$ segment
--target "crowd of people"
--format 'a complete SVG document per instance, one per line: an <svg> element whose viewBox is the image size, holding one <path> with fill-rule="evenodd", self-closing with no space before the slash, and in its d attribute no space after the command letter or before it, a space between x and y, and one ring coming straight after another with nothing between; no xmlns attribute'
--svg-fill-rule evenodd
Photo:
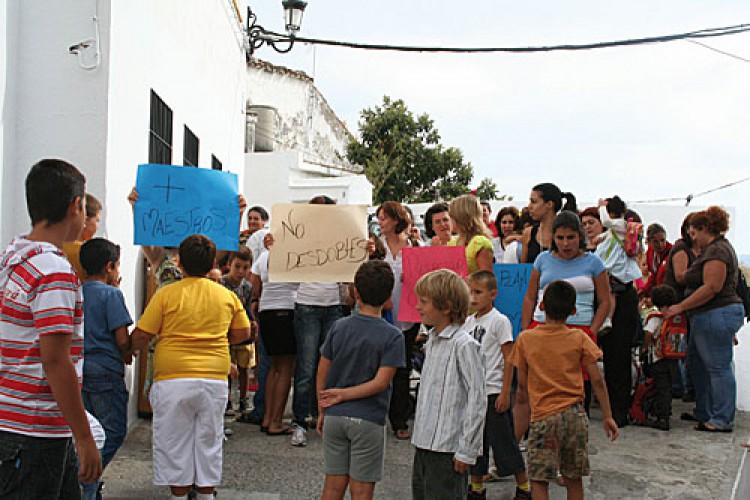
<svg viewBox="0 0 750 500"><path fill-rule="evenodd" d="M275 237L265 228L270 216L262 206L250 207L237 251L222 253L206 235L190 235L176 247L141 247L158 287L135 327L120 289L120 246L96 236L102 204L85 191L85 177L72 165L60 160L42 160L31 168L25 185L32 231L11 241L0 259L0 494L1 498L101 498L101 473L123 442L127 428L126 366L142 351L148 366L144 389L153 410L153 484L169 486L172 498L210 499L221 482L223 441L232 433L225 420L258 425L267 436L287 436L291 446L306 446L310 427L323 437L325 475L323 499L371 498L383 473L387 424L398 439L410 440L415 448L411 491L414 499L485 498L485 482L495 476L515 476L517 498L545 499L550 480L565 484L569 498L583 498L582 477L589 474L588 417L595 395L607 436L616 440L620 428L635 422L668 432L674 395L696 403L693 411L679 415L703 432L731 432L734 426L736 385L731 365L736 334L746 317L747 288L731 243L725 238L730 216L718 206L687 215L674 245L658 222L647 226L643 244L641 218L615 195L579 212L574 196L547 182L532 187L526 208L503 207L493 221L491 206L470 194L431 206L424 215L424 235L407 207L396 200L381 204L375 212L380 234L371 234L367 260L360 265L352 282L286 283L270 281L268 268ZM446 268L419 277L415 290L421 323L399 321L404 271L403 249L417 246L462 246L465 250L468 279ZM522 332L515 337L510 321L493 306L498 292L494 263L533 265L521 313ZM643 419L634 419L633 358L653 382L655 396ZM418 358L420 375L416 401L410 380ZM310 204L335 205L330 197L315 196ZM293 386L291 421L283 416ZM247 204L240 194L238 204L242 221ZM139 197L134 188L128 199L134 207Z"/></svg>

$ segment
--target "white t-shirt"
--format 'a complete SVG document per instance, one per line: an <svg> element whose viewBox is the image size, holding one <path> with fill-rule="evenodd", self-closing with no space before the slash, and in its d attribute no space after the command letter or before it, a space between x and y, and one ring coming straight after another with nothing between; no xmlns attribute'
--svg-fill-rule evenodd
<svg viewBox="0 0 750 500"><path fill-rule="evenodd" d="M495 263L503 263L504 253L505 255L505 250L502 245L502 238L498 237L492 238L492 244L493 244Z"/></svg>
<svg viewBox="0 0 750 500"><path fill-rule="evenodd" d="M386 251L386 255L384 261L390 265L394 276L394 286L392 290L391 300L393 305L392 312L395 324L398 327L403 331L410 329L414 323L399 321L397 320L401 297L402 287L402 274L403 270L402 255L400 251L397 256L393 256L387 243L385 236L380 237Z"/></svg>
<svg viewBox="0 0 750 500"><path fill-rule="evenodd" d="M298 288L296 301L298 304L316 306L333 306L340 305L341 301L340 287L338 283L330 283L313 282L309 283L300 283Z"/></svg>
<svg viewBox="0 0 750 500"><path fill-rule="evenodd" d="M493 307L488 313L479 318L474 314L468 317L464 325L463 329L471 334L477 342L481 344L480 351L484 364L486 395L498 394L502 391L505 361L501 351L502 345L513 341L512 326L508 318Z"/></svg>
<svg viewBox="0 0 750 500"><path fill-rule="evenodd" d="M269 251L264 251L253 264L252 269L252 274L259 276L262 284L262 289L259 304L259 312L265 310L293 310L297 294L299 283L270 283L268 280L268 267Z"/></svg>
<svg viewBox="0 0 750 500"><path fill-rule="evenodd" d="M258 259L260 255L265 249L263 242L265 235L270 232L268 229L265 228L258 230L249 237L247 241L246 246L251 250L254 262Z"/></svg>
<svg viewBox="0 0 750 500"><path fill-rule="evenodd" d="M520 263L520 259L518 257L518 249L521 245L520 241L517 240L510 243L506 248L503 255L503 263L508 264L516 264Z"/></svg>

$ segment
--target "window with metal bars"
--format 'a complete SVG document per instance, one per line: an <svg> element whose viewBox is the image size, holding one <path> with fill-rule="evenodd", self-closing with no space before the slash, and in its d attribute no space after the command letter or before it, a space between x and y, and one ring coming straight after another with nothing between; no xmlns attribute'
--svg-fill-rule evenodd
<svg viewBox="0 0 750 500"><path fill-rule="evenodd" d="M186 126L184 126L184 136L183 159L183 165L188 166L198 167L199 149L199 140L191 130Z"/></svg>
<svg viewBox="0 0 750 500"><path fill-rule="evenodd" d="M215 155L212 155L212 163L211 165L213 170L222 170L222 162L217 159Z"/></svg>
<svg viewBox="0 0 750 500"><path fill-rule="evenodd" d="M172 127L173 115L172 111L155 92L151 89L150 108L149 152L149 162L160 164L171 164L172 160Z"/></svg>

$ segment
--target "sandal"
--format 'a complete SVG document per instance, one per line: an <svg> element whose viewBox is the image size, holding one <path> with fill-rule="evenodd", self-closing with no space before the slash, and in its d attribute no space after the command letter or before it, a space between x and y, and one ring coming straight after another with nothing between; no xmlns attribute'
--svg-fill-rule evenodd
<svg viewBox="0 0 750 500"><path fill-rule="evenodd" d="M680 416L680 420L698 422L698 421L692 413L688 412L683 412Z"/></svg>
<svg viewBox="0 0 750 500"><path fill-rule="evenodd" d="M704 432L727 433L733 432L733 428L719 428L711 426L711 427L700 421L695 427L694 425L694 430Z"/></svg>
<svg viewBox="0 0 750 500"><path fill-rule="evenodd" d="M396 439L401 440L407 440L411 437L408 429L398 429L394 431L394 432Z"/></svg>

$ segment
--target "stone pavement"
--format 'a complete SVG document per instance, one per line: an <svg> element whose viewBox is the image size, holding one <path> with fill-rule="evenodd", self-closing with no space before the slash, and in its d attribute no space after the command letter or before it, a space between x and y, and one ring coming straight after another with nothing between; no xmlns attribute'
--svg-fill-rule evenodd
<svg viewBox="0 0 750 500"><path fill-rule="evenodd" d="M729 499L744 450L737 444L746 443L750 437L750 413L738 413L734 434L716 434L693 431L690 423L672 419L673 428L669 433L631 425L623 429L619 439L614 443L607 442L601 425L601 414L594 408L590 428L590 456L592 475L585 480L586 497L590 499ZM308 447L292 448L287 437L265 436L255 425L232 423L231 428L236 432L225 445L223 484L219 490L219 498L261 500L319 498L322 487L322 442L314 432L308 432ZM124 445L105 473L105 499L164 499L169 497L167 487L154 487L152 483L150 422L142 420L131 431ZM407 442L397 441L390 432L387 441L387 455L384 479L376 487L376 499L410 499L410 485L412 446ZM514 490L514 483L508 480L488 484L488 499L510 499ZM565 499L565 489L556 485L550 485L551 499ZM674 416L690 409L689 405L675 401Z"/></svg>

